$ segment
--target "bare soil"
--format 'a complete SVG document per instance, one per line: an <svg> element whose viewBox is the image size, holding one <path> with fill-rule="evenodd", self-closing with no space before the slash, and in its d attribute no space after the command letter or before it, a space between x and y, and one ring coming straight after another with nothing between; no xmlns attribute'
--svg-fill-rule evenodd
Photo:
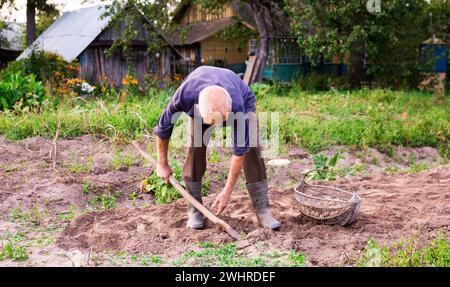
<svg viewBox="0 0 450 287"><path fill-rule="evenodd" d="M79 138L59 140L57 144L57 158L48 156L55 146L51 140L35 138L12 142L0 136L0 235L24 233L29 253L29 260L20 263L9 260L0 261L0 265L109 265L108 260L96 261L94 256L111 251L121 251L127 254L151 254L163 256L166 262L190 250L200 241L223 243L233 241L228 235L211 224L203 231L186 230L186 207L183 199L168 205L158 205L151 194L141 194L136 198L129 196L137 193L140 180L146 177L151 170L145 166L137 155L133 156L131 146L113 146L107 141L96 140L87 135ZM279 232L273 232L258 227L244 183L240 181L222 218L242 233L243 237L237 244L240 253L250 257L272 250L296 250L306 253L310 266L353 265L371 237L381 244L390 244L399 240L407 240L416 235L423 244L442 231L450 237L450 165L444 165L436 150L429 148L398 148L392 158L375 150L353 151L345 147L336 147L325 152L332 155L337 150L343 150L343 160L339 163L340 167L351 167L360 162L365 168L349 178L349 184L344 181L336 182L346 188L356 190L362 198L359 220L350 227L319 225L309 222L300 215L297 204L293 198L293 187L300 182L302 171L312 167L312 156L299 148L290 148L283 157L292 160L288 167L268 167L270 186L270 197L274 215L284 224ZM208 177L211 182L210 195L204 199L205 205L209 207L223 184L222 174L226 173L228 153L220 150L221 161L210 163ZM383 172L385 168L393 165L405 171L413 159L417 162L425 162L431 169L418 173L401 173L389 175ZM89 203L91 199L103 193L115 194L118 203L113 209L101 210ZM172 155L181 163L183 155L181 151ZM132 157L127 164L121 163L118 158ZM89 186L90 193L82 193L85 185Z"/></svg>

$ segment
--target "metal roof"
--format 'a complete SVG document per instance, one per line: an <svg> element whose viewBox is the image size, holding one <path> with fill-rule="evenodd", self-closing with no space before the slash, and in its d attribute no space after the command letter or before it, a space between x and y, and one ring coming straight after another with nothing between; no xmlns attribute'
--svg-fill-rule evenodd
<svg viewBox="0 0 450 287"><path fill-rule="evenodd" d="M8 23L5 24L7 24L7 28L0 31L1 36L3 36L7 41L9 45L8 46L0 47L1 48L5 50L17 51L21 51L22 50L21 45L21 34L24 29L24 24L12 22Z"/></svg>
<svg viewBox="0 0 450 287"><path fill-rule="evenodd" d="M67 12L59 18L46 30L36 39L34 43L25 50L18 58L19 59L28 57L31 53L33 49L38 50L42 50L58 54L67 62L71 62L78 57L103 30L110 23L110 17L101 17L105 11L104 6L96 6Z"/></svg>

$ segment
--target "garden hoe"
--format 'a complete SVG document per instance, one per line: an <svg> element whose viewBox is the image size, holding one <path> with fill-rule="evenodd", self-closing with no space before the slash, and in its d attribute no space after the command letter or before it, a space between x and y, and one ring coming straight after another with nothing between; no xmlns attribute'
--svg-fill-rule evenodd
<svg viewBox="0 0 450 287"><path fill-rule="evenodd" d="M186 191L176 179L171 175L169 179L171 184L185 199L197 209L207 218L215 224L219 226L225 230L233 239L239 240L240 236L238 232L225 222L213 214L213 213L200 203ZM157 164L156 162L150 155L140 148L139 144L135 141L132 143L136 150L156 168Z"/></svg>

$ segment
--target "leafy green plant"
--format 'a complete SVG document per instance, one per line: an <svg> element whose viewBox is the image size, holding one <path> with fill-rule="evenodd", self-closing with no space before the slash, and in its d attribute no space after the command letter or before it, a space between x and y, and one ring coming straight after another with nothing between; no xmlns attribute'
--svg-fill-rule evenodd
<svg viewBox="0 0 450 287"><path fill-rule="evenodd" d="M30 109L38 109L45 96L45 91L42 82L36 80L34 75L23 76L22 74L19 73L15 74L11 74L3 78L0 82L0 111L14 108L15 110L22 111L26 111Z"/></svg>
<svg viewBox="0 0 450 287"><path fill-rule="evenodd" d="M292 250L289 255L289 258L291 262L291 267L305 267L307 262L307 258L304 253L300 253L294 250Z"/></svg>
<svg viewBox="0 0 450 287"><path fill-rule="evenodd" d="M153 192L155 196L156 202L160 204L168 204L182 197L176 189L170 185L166 184L160 177L156 175L156 172L152 172L148 178L143 181L145 188L147 192ZM180 182L182 182L182 170L179 164L174 160L169 163L173 170L173 176ZM202 194L203 196L207 195L207 191L210 185L210 180L204 180L202 186Z"/></svg>
<svg viewBox="0 0 450 287"><path fill-rule="evenodd" d="M166 184L160 177L156 175L156 172L153 172L146 180L147 185L146 186L147 191L152 191L155 195L156 202L162 204L168 204L182 197L177 190L170 185ZM181 174L182 172L180 167L175 161L171 161L171 166L173 170L173 175L177 180L181 182L182 178Z"/></svg>
<svg viewBox="0 0 450 287"><path fill-rule="evenodd" d="M28 253L25 247L23 246L15 246L10 242L6 242L0 250L0 260L9 259L13 260L14 261L24 261L28 259Z"/></svg>
<svg viewBox="0 0 450 287"><path fill-rule="evenodd" d="M8 65L0 74L0 80L6 78L12 74L20 74L25 76L30 75L34 75L38 81L49 82L61 81L61 85L64 79L75 77L78 73L79 68L79 64L75 62L70 64L65 61L59 56L56 54L49 53L44 51L34 51L26 58L11 62Z"/></svg>
<svg viewBox="0 0 450 287"><path fill-rule="evenodd" d="M211 151L211 153L209 159L210 163L216 163L220 161L220 157L215 148L214 147Z"/></svg>
<svg viewBox="0 0 450 287"><path fill-rule="evenodd" d="M82 188L82 192L84 195L88 195L90 190L90 186L89 182L83 182Z"/></svg>
<svg viewBox="0 0 450 287"><path fill-rule="evenodd" d="M138 192L134 191L130 193L127 195L127 196L129 200L136 200L139 196Z"/></svg>
<svg viewBox="0 0 450 287"><path fill-rule="evenodd" d="M333 155L333 156L329 157L323 154L313 156L314 170L308 177L308 180L336 180L335 168L337 163L341 156L342 155L338 152Z"/></svg>

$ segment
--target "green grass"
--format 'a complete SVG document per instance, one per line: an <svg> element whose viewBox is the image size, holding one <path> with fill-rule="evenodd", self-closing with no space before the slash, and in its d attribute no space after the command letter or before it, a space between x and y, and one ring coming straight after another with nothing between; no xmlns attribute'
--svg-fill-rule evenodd
<svg viewBox="0 0 450 287"><path fill-rule="evenodd" d="M136 157L134 153L130 152L128 152L124 154L122 154L120 150L115 150L114 155L112 159L108 164L111 169L114 170L119 170L126 169L126 170L132 166Z"/></svg>
<svg viewBox="0 0 450 287"><path fill-rule="evenodd" d="M78 162L74 161L70 163L69 168L70 172L73 173L92 173L93 169L93 165L94 163L93 158L92 156L88 156L86 160L87 161Z"/></svg>
<svg viewBox="0 0 450 287"><path fill-rule="evenodd" d="M158 265L163 263L163 260L161 256L157 255L153 255L149 256L144 254L139 254L141 255L134 255L130 257L131 261L139 263L139 265L144 266L148 266L151 264L153 264Z"/></svg>
<svg viewBox="0 0 450 287"><path fill-rule="evenodd" d="M408 173L416 173L424 171L429 169L431 167L426 163L413 163L411 164L410 164L408 169Z"/></svg>
<svg viewBox="0 0 450 287"><path fill-rule="evenodd" d="M44 209L42 209L39 205L35 204L27 211L24 211L22 206L20 205L14 208L10 211L10 217L12 221L25 224L27 225L36 226L40 226L43 222L46 216L48 216L48 210Z"/></svg>
<svg viewBox="0 0 450 287"><path fill-rule="evenodd" d="M396 243L389 247L387 246L381 247L372 239L369 240L362 256L358 260L356 265L362 267L372 267L376 266L389 267L450 267L450 246L444 235L442 234L423 247L418 247L418 243L415 239L405 242Z"/></svg>
<svg viewBox="0 0 450 287"><path fill-rule="evenodd" d="M438 148L443 155L448 155L450 150L450 98L446 98L443 104L436 104L434 96L419 92L398 92L383 90L363 90L351 92L333 92L311 93L294 89L280 96L264 96L258 103L258 111L280 111L281 123L281 138L284 142L291 143L306 148L313 153L333 145L345 145L361 147L369 146L377 148L388 153L392 146L430 146Z"/></svg>
<svg viewBox="0 0 450 287"><path fill-rule="evenodd" d="M401 169L399 167L395 166L390 166L386 168L385 167L385 172L388 174L393 174L400 173L401 171Z"/></svg>
<svg viewBox="0 0 450 287"><path fill-rule="evenodd" d="M70 205L69 209L67 210L58 212L58 214L57 215L59 220L64 221L70 221L74 219L77 215L76 208L74 205Z"/></svg>
<svg viewBox="0 0 450 287"><path fill-rule="evenodd" d="M350 92L331 91L327 92L306 92L294 87L289 90L268 89L265 93L259 87L257 94L257 111L262 112L280 112L280 138L282 142L305 148L313 154L334 145L345 145L359 147L374 147L389 154L394 146L409 146L414 147L429 146L438 148L441 154L448 158L450 151L450 98L446 97L442 103L436 103L435 96L420 92L411 92L380 90L361 90ZM18 114L11 112L0 112L0 133L10 139L17 140L33 136L53 138L59 122L61 125L60 138L90 134L100 137L109 137L112 141L129 142L144 133L150 133L161 113L170 99L173 90L157 92L153 91L148 96L130 98L123 102L118 102L113 97L87 101L78 99L60 100L57 108L45 107L41 113L26 112ZM211 161L217 160L213 153Z"/></svg>
<svg viewBox="0 0 450 287"><path fill-rule="evenodd" d="M100 194L102 195L97 195L89 199L88 203L95 208L100 208L98 209L106 210L115 208L118 195L104 194Z"/></svg>
<svg viewBox="0 0 450 287"><path fill-rule="evenodd" d="M282 266L301 267L306 266L307 260L305 255L296 251L292 251L288 253L275 250L269 253L254 257L248 257L238 252L236 245L232 243L220 244L209 242L199 242L198 245L199 249L186 252L180 257L171 262L173 266L198 266L233 267L253 267L276 266Z"/></svg>

